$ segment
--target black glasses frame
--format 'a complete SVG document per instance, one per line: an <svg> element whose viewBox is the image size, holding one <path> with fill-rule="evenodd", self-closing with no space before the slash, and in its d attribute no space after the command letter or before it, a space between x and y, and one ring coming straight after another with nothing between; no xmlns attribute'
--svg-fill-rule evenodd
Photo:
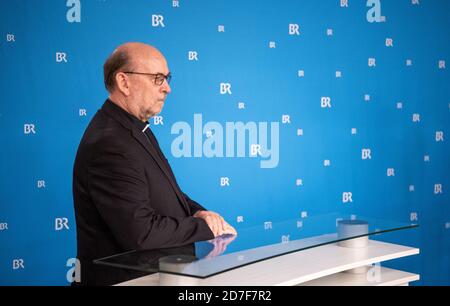
<svg viewBox="0 0 450 306"><path fill-rule="evenodd" d="M169 72L168 76L161 73L156 73L156 74L140 72L128 71L123 71L123 73L130 74L147 75L156 77L154 81L155 85L160 86L164 83L164 79L169 85L172 77L171 73Z"/></svg>

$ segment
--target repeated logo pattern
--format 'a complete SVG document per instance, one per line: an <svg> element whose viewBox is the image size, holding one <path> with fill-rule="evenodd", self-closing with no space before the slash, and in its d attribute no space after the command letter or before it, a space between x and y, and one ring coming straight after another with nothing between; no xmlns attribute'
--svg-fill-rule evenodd
<svg viewBox="0 0 450 306"><path fill-rule="evenodd" d="M279 221L292 220L292 232L281 233L277 242L287 243L303 231L308 232L308 218L332 212L419 223L420 229L384 235L383 239L422 248L420 258L407 261L409 271L420 273L422 284L450 284L450 202L448 193L450 164L448 139L450 116L450 78L446 63L450 56L450 2L437 0L415 0L245 1L169 0L128 2L111 0L63 0L59 1L3 1L0 6L2 36L0 61L2 102L0 112L1 141L0 222L0 284L68 284L76 267L76 230L71 193L72 167L78 143L89 121L107 97L102 78L102 63L116 46L127 41L141 41L154 45L166 55L173 76L172 89L162 113L152 118L151 125L185 192L208 208L219 212L238 229L260 225L262 237L268 231L276 231Z"/></svg>

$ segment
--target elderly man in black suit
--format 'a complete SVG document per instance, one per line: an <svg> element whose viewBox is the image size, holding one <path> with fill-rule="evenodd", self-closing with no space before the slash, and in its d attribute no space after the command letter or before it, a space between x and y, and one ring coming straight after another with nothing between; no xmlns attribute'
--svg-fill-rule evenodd
<svg viewBox="0 0 450 306"><path fill-rule="evenodd" d="M110 96L93 118L87 128L79 145L74 165L73 182L73 193L77 230L77 256L81 264L81 284L112 284L132 277L119 269L112 269L92 264L92 260L130 250L154 249L185 245L197 241L212 239L224 234L236 234L236 230L218 214L207 210L184 194L178 185L175 177L148 123L149 118L161 112L167 96L171 90L169 84L171 75L165 58L156 48L142 43L127 43L118 47L110 56L104 64L104 81Z"/></svg>

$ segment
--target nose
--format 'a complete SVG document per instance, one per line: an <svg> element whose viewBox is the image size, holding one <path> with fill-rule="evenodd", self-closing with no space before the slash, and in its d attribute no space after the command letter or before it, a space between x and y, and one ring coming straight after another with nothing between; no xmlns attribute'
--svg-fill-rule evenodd
<svg viewBox="0 0 450 306"><path fill-rule="evenodd" d="M163 92L167 94L169 94L171 92L171 88L168 82L166 81L168 80L164 80L164 81L161 87Z"/></svg>

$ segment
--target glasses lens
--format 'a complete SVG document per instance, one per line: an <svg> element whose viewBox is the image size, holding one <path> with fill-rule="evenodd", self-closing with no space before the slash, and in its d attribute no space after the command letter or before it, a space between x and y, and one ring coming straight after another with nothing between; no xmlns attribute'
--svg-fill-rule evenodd
<svg viewBox="0 0 450 306"><path fill-rule="evenodd" d="M160 85L164 84L163 83L165 79L169 85L171 77L171 75L170 74L166 76L162 74L158 74L157 76L156 74L155 80L155 84L160 86Z"/></svg>
<svg viewBox="0 0 450 306"><path fill-rule="evenodd" d="M161 85L164 80L165 79L162 79L160 75L156 75L155 78L155 85L159 85L157 86Z"/></svg>

